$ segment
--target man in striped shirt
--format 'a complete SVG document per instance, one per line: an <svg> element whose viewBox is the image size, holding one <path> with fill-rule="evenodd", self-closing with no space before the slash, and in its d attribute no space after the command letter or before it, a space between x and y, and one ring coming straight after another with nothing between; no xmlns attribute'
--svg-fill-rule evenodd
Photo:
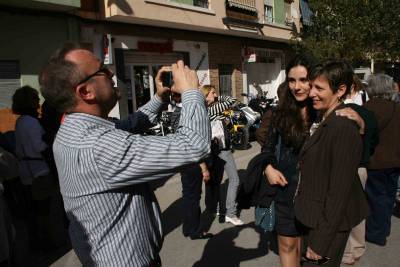
<svg viewBox="0 0 400 267"><path fill-rule="evenodd" d="M163 239L159 205L148 183L153 180L167 177L178 171L182 165L198 162L209 153L210 141L210 131L204 97L197 89L198 85L197 75L180 61L169 68L163 68L156 77L157 93L149 102L129 117L128 121L119 123L120 128L129 128L131 132L139 132L147 128L154 119L162 103L162 96L170 90L163 87L160 78L160 72L172 70L174 82L173 92L182 94L182 112L179 126L175 134L167 136L144 136L117 129L106 117L119 99L119 93L111 80L113 73L107 68L90 52L74 45L69 45L58 51L50 60L43 70L40 77L41 91L46 100L66 115L55 140L53 147L65 207L70 223L70 236L75 252L84 266L161 266L159 255Z"/></svg>

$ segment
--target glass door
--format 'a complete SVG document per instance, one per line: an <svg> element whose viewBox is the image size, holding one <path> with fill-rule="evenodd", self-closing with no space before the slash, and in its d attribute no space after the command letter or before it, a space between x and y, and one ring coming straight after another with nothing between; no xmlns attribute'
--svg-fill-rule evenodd
<svg viewBox="0 0 400 267"><path fill-rule="evenodd" d="M136 66L132 66L133 68L133 95L135 98L136 106L135 110L136 109L142 106L147 103L150 99L151 98L150 81L149 66L142 66L138 65Z"/></svg>
<svg viewBox="0 0 400 267"><path fill-rule="evenodd" d="M154 65L152 64L142 64L138 65L125 65L125 75L126 79L124 81L127 87L127 93L128 109L129 113L136 111L140 107L147 103L156 92L155 77L158 71L163 65L159 64Z"/></svg>

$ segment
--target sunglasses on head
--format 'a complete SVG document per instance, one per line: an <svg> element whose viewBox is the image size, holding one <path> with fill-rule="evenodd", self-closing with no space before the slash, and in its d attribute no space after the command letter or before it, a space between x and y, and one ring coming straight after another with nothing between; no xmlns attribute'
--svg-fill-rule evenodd
<svg viewBox="0 0 400 267"><path fill-rule="evenodd" d="M114 74L108 67L103 64L101 64L98 70L92 74L86 77L77 84L78 85L82 84L88 81L92 78L96 76L103 75L110 79L114 76Z"/></svg>

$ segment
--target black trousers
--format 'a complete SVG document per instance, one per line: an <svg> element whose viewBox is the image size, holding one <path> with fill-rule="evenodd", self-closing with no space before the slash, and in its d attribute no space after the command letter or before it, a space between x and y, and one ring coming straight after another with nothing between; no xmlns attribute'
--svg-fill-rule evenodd
<svg viewBox="0 0 400 267"><path fill-rule="evenodd" d="M200 233L202 229L201 228L201 214L200 203L202 183L202 175L201 170L198 164L194 164L181 172L182 191L183 213L183 223L182 230L184 236L192 236Z"/></svg>
<svg viewBox="0 0 400 267"><path fill-rule="evenodd" d="M395 202L398 182L398 178L400 175L400 168L392 168L390 169L372 170L368 170L368 177L365 190L370 208L370 214L366 221L366 239L371 242L381 245L386 245L386 238L390 235L391 225L391 218Z"/></svg>
<svg viewBox="0 0 400 267"><path fill-rule="evenodd" d="M209 167L210 173L210 179L205 185L205 202L206 210L212 213L217 212L217 208L219 204L219 211L221 214L224 213L225 205L224 201L225 201L224 197L221 194L221 189L220 185L223 178L225 161L218 157L218 155L213 155L211 167Z"/></svg>

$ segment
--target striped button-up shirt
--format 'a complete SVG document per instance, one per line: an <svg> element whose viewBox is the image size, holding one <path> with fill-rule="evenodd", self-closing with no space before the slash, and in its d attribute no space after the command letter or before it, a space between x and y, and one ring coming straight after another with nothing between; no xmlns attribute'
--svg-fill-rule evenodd
<svg viewBox="0 0 400 267"><path fill-rule="evenodd" d="M53 148L65 207L70 223L70 235L73 247L84 266L148 266L152 260L157 259L162 243L163 237L160 219L160 209L148 182L153 180L167 177L175 173L180 166L197 162L209 154L210 140L210 130L204 96L197 90L189 90L182 95L183 107L179 126L175 134L164 136L144 136L130 133L116 128L114 123L96 116L80 113L67 115L58 132ZM162 103L155 97L129 118L128 123L119 123L120 127L128 128L132 131L136 131L142 127L148 126L148 122L154 120Z"/></svg>

